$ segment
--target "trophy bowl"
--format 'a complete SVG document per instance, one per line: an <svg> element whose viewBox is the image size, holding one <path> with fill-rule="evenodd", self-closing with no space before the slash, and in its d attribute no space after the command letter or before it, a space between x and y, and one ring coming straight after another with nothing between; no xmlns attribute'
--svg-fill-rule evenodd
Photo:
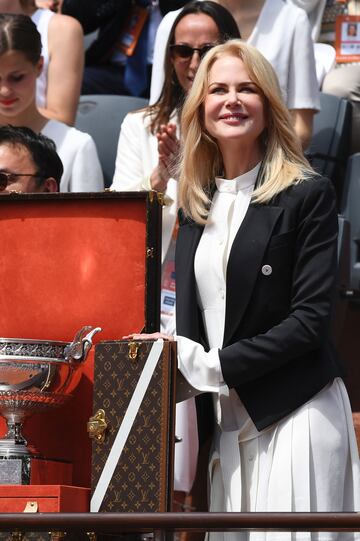
<svg viewBox="0 0 360 541"><path fill-rule="evenodd" d="M22 426L26 418L30 415L63 405L70 399L82 375L81 367L92 345L92 337L102 329L86 326L79 331L71 343L67 342L10 338L0 338L0 414L7 420L7 433L0 441L0 457L13 457L38 456L35 446L28 444L22 434Z"/></svg>

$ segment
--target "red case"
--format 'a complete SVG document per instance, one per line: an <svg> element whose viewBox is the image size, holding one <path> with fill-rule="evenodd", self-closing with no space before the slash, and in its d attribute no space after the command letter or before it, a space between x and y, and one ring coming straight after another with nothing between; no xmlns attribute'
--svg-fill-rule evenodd
<svg viewBox="0 0 360 541"><path fill-rule="evenodd" d="M39 512L43 513L56 512L87 512L89 509L90 490L86 488L60 485L2 485L0 488L0 513L20 513L25 511L26 506L28 506L28 512Z"/></svg>
<svg viewBox="0 0 360 541"><path fill-rule="evenodd" d="M96 336L96 340L117 340L125 334L145 328L149 333L158 330L160 317L161 231L161 205L155 192L109 192L85 194L3 194L0 198L0 239L2 255L0 266L0 281L2 288L0 299L0 321L1 337L12 337L70 341L83 325L101 326L103 331ZM31 416L25 423L24 435L34 444L43 457L67 461L73 464L73 485L91 487L91 442L87 433L87 422L92 413L93 380L94 363L92 349L83 367L83 375L71 401L59 409ZM5 422L0 417L0 432L5 433Z"/></svg>

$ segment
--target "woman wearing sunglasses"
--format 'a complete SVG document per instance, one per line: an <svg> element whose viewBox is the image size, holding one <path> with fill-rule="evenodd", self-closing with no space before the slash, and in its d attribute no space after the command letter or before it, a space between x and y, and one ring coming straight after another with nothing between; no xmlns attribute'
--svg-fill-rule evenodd
<svg viewBox="0 0 360 541"><path fill-rule="evenodd" d="M177 216L177 181L172 176L171 170L178 153L178 121L184 99L191 86L202 57L213 46L230 38L240 37L236 23L229 12L223 7L211 1L195 1L186 5L176 19L171 30L166 50L165 73L165 80L160 98L154 105L126 116L121 127L112 190L157 190L166 193L166 205L163 210L163 227L162 250L163 274L168 278L172 274L171 269L173 258L173 245L172 240ZM173 329L174 297L171 284L163 294L162 311L162 327Z"/></svg>
<svg viewBox="0 0 360 541"><path fill-rule="evenodd" d="M59 191L98 191L103 189L103 175L94 142L90 136L57 120L49 120L38 111L36 104L36 84L42 70L43 64L41 40L40 35L30 17L22 14L0 14L0 125L10 124L14 126L24 126L30 128L36 133L42 133L54 141L59 155L63 163L64 168Z"/></svg>
<svg viewBox="0 0 360 541"><path fill-rule="evenodd" d="M174 318L175 300L174 257L178 193L178 184L171 172L172 164L177 157L179 131L178 127L179 117L184 99L191 87L202 57L212 46L227 39L240 37L236 23L229 12L221 6L211 1L195 1L187 4L174 22L166 48L165 80L160 98L154 105L143 110L128 114L122 124L118 146L116 166L112 188L118 190L148 190L153 189L165 192L165 205L163 209L162 250L162 266L163 270L161 312L161 329L172 335L175 325ZM196 415L193 401L187 401L178 405L176 413L176 432L183 440L176 444L175 463L175 489L185 493L191 488L196 464L197 446Z"/></svg>
<svg viewBox="0 0 360 541"><path fill-rule="evenodd" d="M310 24L305 11L292 3L281 0L217 0L217 2L227 8L232 14L238 25L243 39L248 43L256 47L271 63L277 74L286 103L291 113L293 125L297 134L301 139L303 148L306 149L311 139L314 114L320 109L319 94ZM172 24L180 9L166 14L159 25L155 41L150 96L151 104L156 100L159 93L164 75L164 46Z"/></svg>

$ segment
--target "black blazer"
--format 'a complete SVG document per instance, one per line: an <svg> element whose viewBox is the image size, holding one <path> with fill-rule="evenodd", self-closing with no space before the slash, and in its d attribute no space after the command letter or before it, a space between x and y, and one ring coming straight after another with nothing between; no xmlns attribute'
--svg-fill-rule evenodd
<svg viewBox="0 0 360 541"><path fill-rule="evenodd" d="M307 401L342 372L329 341L329 324L335 288L337 261L337 216L334 191L328 179L316 177L282 191L268 204L251 204L233 242L227 267L226 282L226 310L223 346L219 353L222 372L227 386L235 389L259 431L281 419ZM200 313L197 305L194 269L194 255L204 228L192 221L181 218L176 250L177 334L190 338L207 346Z"/></svg>

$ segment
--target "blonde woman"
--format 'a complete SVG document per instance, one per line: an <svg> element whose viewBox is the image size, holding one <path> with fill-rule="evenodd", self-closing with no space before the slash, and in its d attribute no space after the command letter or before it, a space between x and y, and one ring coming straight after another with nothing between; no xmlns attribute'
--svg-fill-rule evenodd
<svg viewBox="0 0 360 541"><path fill-rule="evenodd" d="M304 158L272 67L255 48L234 39L211 50L201 63L183 110L181 126L184 144L180 180L180 200L182 208L176 254L178 367L193 393L201 393L205 424L214 411L213 446L210 461L210 510L215 511L359 511L359 464L350 406L337 361L329 339L329 323L335 284L337 241L337 217L334 192L329 181L316 175ZM226 534L235 538L278 539L278 533L257 532L248 534ZM281 540L310 539L307 533L281 533ZM337 539L338 534L323 533L317 539ZM222 538L223 534L213 533L210 538Z"/></svg>

